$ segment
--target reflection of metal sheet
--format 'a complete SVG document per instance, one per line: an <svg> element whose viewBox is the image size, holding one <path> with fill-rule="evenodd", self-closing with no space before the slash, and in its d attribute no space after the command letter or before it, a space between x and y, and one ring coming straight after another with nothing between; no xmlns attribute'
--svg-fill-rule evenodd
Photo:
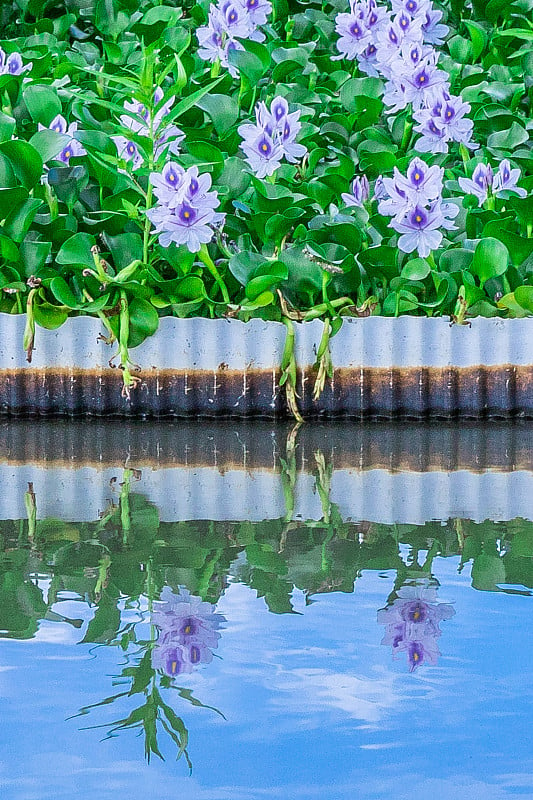
<svg viewBox="0 0 533 800"><path fill-rule="evenodd" d="M457 517L481 521L488 519L498 521L521 517L533 520L533 471L475 473L462 470L454 472L392 472L385 470L333 469L329 499L337 507L344 520L421 525L430 520L444 520ZM315 477L311 472L297 472L291 501L292 511L288 511L282 474L260 469L246 470L223 470L212 467L167 467L141 469L140 480L132 480L132 491L141 494L158 508L160 520L166 522L189 520L259 520L289 517L296 520L320 520L324 513ZM39 518L52 517L79 522L96 520L112 501L117 503L123 474L122 468L81 467L77 469L29 465L25 466L0 466L0 519L20 519L26 516L23 496L32 482Z"/></svg>
<svg viewBox="0 0 533 800"><path fill-rule="evenodd" d="M25 318L1 314L0 361L0 411L7 413L144 416L285 417L287 408L278 384L286 328L282 324L253 320L245 324L235 320L162 318L159 332L132 351L132 358L140 364L142 381L129 400L121 397L121 373L108 365L114 351L99 339L100 321L87 318L72 318L58 332L39 329L32 364L28 365L21 345ZM335 372L318 401L312 401L315 356L323 325L319 321L295 325L299 404L304 415L340 417L442 417L533 416L533 320L474 319L471 326L450 326L445 319L404 317L396 319L373 317L347 320L330 344Z"/></svg>

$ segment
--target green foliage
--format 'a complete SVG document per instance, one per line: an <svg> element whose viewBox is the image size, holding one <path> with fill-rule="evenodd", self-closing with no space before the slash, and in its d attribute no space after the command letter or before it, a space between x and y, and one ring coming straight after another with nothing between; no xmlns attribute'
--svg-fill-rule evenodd
<svg viewBox="0 0 533 800"><path fill-rule="evenodd" d="M380 214L374 194L377 178L404 172L418 151L411 106L389 114L384 80L364 74L355 61L337 60L336 14L348 11L348 3L325 7L318 2L278 2L263 31L264 42L239 37L225 64L205 62L199 54L197 31L207 22L208 5L138 0L58 0L51 5L40 0L19 0L2 8L4 50L20 53L26 70L20 75L0 74L0 269L7 292L0 292L0 312L21 313L29 307L30 323L54 327L72 314L100 315L109 339L116 339L127 393L136 384L128 351L157 329L160 315L282 319L289 309L297 320L310 314L335 321L335 303L370 307L373 313L457 316L457 307L463 303L461 318L477 313L508 317L530 314L529 290L533 273L531 119L533 48L529 0L441 4L449 33L439 50L439 67L448 73L451 93L469 103L475 145L471 150L451 140L447 152L421 154L427 163L444 169L444 200L453 198L460 212L434 252L404 252L389 215ZM149 177L171 160L209 174L226 220L201 253L190 253L185 245L162 247L145 212L157 202ZM307 151L303 158L283 162L273 175L259 180L243 157L239 126L252 122L257 102L270 103L274 96L283 96L302 122L297 140ZM477 203L458 183L483 162L496 169L504 158L520 173L521 196L503 188ZM163 138L130 105L133 99L164 126L179 125L184 137L178 149ZM348 206L343 199L355 174L371 181L371 196L359 207ZM138 161L127 160L118 136L136 147ZM156 86L163 99L154 100Z"/></svg>

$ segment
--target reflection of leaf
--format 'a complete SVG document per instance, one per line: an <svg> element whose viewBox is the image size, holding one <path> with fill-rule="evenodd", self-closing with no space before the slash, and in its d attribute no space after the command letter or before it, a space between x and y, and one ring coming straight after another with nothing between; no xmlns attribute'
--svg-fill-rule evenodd
<svg viewBox="0 0 533 800"><path fill-rule="evenodd" d="M270 611L277 614L289 613L293 613L293 610L290 597L292 592L293 586L289 581L283 580L276 575L265 572L259 569L254 569L252 575L251 588L256 590L259 597L264 597Z"/></svg>
<svg viewBox="0 0 533 800"><path fill-rule="evenodd" d="M116 635L120 626L120 612L117 606L117 598L109 595L107 590L102 596L97 610L94 617L89 624L87 631L81 643L106 643L112 640Z"/></svg>

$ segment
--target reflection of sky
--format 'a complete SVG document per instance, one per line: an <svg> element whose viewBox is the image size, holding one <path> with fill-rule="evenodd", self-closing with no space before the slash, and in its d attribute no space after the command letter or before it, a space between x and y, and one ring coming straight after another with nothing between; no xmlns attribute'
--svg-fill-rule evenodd
<svg viewBox="0 0 533 800"><path fill-rule="evenodd" d="M442 623L441 654L437 667L422 667L411 675L404 661L392 659L390 648L379 645L384 631L376 622L376 611L383 606L392 586L392 574L363 573L353 595L337 594L320 595L304 610L301 594L294 599L302 615L273 615L249 588L232 584L217 608L227 619L214 662L182 680L203 703L218 707L227 716L227 722L208 709L194 708L175 696L173 705L189 727L193 775L190 779L184 761L176 762L170 746L162 742L167 761L144 764L142 740L129 731L102 743L105 729L78 731L80 727L119 719L132 707L128 702L96 710L86 717L63 721L81 707L127 688L111 685L121 654L117 649L75 644L82 633L64 624L44 622L37 641L0 641L0 797L4 800L113 800L168 800L169 796L198 800L261 800L265 798L400 800L431 796L445 800L503 800L510 797L533 797L530 715L533 690L530 637L526 639L531 598L473 591L467 574L456 575L457 559L435 561L440 601L454 603L456 616ZM83 605L69 600L56 608L68 617L82 617Z"/></svg>

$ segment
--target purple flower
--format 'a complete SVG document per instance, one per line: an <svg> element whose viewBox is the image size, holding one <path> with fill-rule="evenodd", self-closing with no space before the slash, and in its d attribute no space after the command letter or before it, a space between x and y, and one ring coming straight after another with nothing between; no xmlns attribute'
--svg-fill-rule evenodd
<svg viewBox="0 0 533 800"><path fill-rule="evenodd" d="M386 626L382 644L392 647L393 657L405 651L411 672L424 663L436 664L440 654L437 645L437 640L441 635L440 622L451 618L456 612L450 604L436 604L436 590L425 583L404 586L397 592L397 598L386 608L378 611L378 623Z"/></svg>
<svg viewBox="0 0 533 800"><path fill-rule="evenodd" d="M455 141L463 144L467 147L472 148L476 146L471 140L473 128L473 122L464 116L470 112L470 105L462 101L461 97L450 95L446 89L438 94L424 107L416 111L413 116L419 124L413 129L423 135L415 144L415 149L419 152L448 152L448 142Z"/></svg>
<svg viewBox="0 0 533 800"><path fill-rule="evenodd" d="M201 59L213 63L218 62L228 69L233 78L239 74L236 67L229 63L229 52L236 49L243 50L244 48L239 39L249 39L260 42L264 41L265 37L263 33L258 30L258 26L266 23L268 15L272 12L272 6L270 0L220 0L217 5L211 4L208 17L208 24L197 29L197 36L199 45L198 54Z"/></svg>
<svg viewBox="0 0 533 800"><path fill-rule="evenodd" d="M425 20L422 25L423 40L427 43L439 46L443 44L445 38L449 32L449 26L439 23L443 15L443 12L439 10L431 10L431 9L426 12Z"/></svg>
<svg viewBox="0 0 533 800"><path fill-rule="evenodd" d="M371 42L371 34L365 24L364 16L356 3L351 13L342 13L337 15L336 20L335 29L340 38L337 41L337 48L341 54L340 57L350 60L355 60L357 56L362 55Z"/></svg>
<svg viewBox="0 0 533 800"><path fill-rule="evenodd" d="M287 100L280 96L273 99L269 110L263 102L258 103L255 110L256 118L256 125L248 123L239 126L238 131L243 140L241 147L247 158L248 163L258 178L262 178L273 174L278 168L283 157L292 164L303 157L307 151L306 147L296 142L296 138L301 128L300 118L300 111L289 113Z"/></svg>
<svg viewBox="0 0 533 800"><path fill-rule="evenodd" d="M14 52L7 56L3 49L0 47L0 75L5 74L16 76L20 75L30 70L32 66L32 62L24 66L20 53Z"/></svg>
<svg viewBox="0 0 533 800"><path fill-rule="evenodd" d="M391 65L391 78L383 98L385 105L394 107L388 109L389 113L393 113L404 108L408 103L412 103L413 111L417 111L422 106L433 100L437 93L449 88L448 79L448 73L437 68L436 63L438 55L433 51L415 65L413 70L411 63L405 63L405 70L398 69L398 60L394 60Z"/></svg>
<svg viewBox="0 0 533 800"><path fill-rule="evenodd" d="M424 205L440 197L442 193L444 169L435 165L430 167L420 158L414 157L410 163L404 178L395 167L395 182L406 194L411 199L417 203Z"/></svg>
<svg viewBox="0 0 533 800"><path fill-rule="evenodd" d="M347 207L363 207L369 196L369 183L366 176L356 176L352 181L350 193L342 193L341 196Z"/></svg>
<svg viewBox="0 0 533 800"><path fill-rule="evenodd" d="M132 163L133 169L138 169L144 162L144 157L140 152L136 143L123 136L116 135L111 137L117 148L118 158Z"/></svg>
<svg viewBox="0 0 533 800"><path fill-rule="evenodd" d="M172 99L160 106L163 96L163 90L158 86L154 91L153 102L154 108L152 120L150 110L141 102L134 99L124 102L124 109L136 116L122 115L120 121L123 127L140 136L149 138L153 133L154 141L154 156L156 160L167 151L177 155L180 151L180 144L184 138L184 133L174 123L166 124L165 120L171 110L174 100ZM133 170L138 168L143 164L144 159L136 143L125 135L116 135L111 137L116 144L119 157L133 164Z"/></svg>
<svg viewBox="0 0 533 800"><path fill-rule="evenodd" d="M425 18L425 14L430 10L431 6L430 0L392 0L392 9L395 14L402 13L406 14L413 18L421 16Z"/></svg>
<svg viewBox="0 0 533 800"><path fill-rule="evenodd" d="M68 125L65 118L58 113L51 122L48 128L40 123L38 125L38 130L52 130L62 135L66 135L71 137L69 142L60 150L54 155L52 160L60 160L68 166L71 158L86 155L86 151L83 147L74 137L78 127L77 123L73 122Z"/></svg>
<svg viewBox="0 0 533 800"><path fill-rule="evenodd" d="M272 175L279 167L284 154L283 149L279 143L273 139L265 132L255 126L248 126L255 128L253 137L245 138L241 144L241 148L245 153L247 161L253 171L258 178L262 178ZM239 128L239 132L243 135L241 128Z"/></svg>
<svg viewBox="0 0 533 800"><path fill-rule="evenodd" d="M407 212L402 219L393 218L389 225L402 234L398 240L398 248L404 252L410 253L416 250L421 258L425 258L433 250L438 248L442 240L442 233L438 230L445 220L439 206L429 210L419 205Z"/></svg>
<svg viewBox="0 0 533 800"><path fill-rule="evenodd" d="M272 4L267 0L241 0L242 4L248 13L252 25L257 26L266 24L268 16L272 13Z"/></svg>
<svg viewBox="0 0 533 800"><path fill-rule="evenodd" d="M483 204L487 198L489 189L492 189L493 177L493 171L491 166L480 162L476 167L474 171L471 179L465 178L459 178L458 181L461 188L467 193L477 197L479 207Z"/></svg>
<svg viewBox="0 0 533 800"><path fill-rule="evenodd" d="M436 165L430 167L421 159L416 157L410 162L405 178L395 166L393 178L381 178L384 196L379 198L378 210L380 214L393 216L397 221L401 221L407 213L417 207L425 206L436 200L440 200L444 170Z"/></svg>
<svg viewBox="0 0 533 800"><path fill-rule="evenodd" d="M161 246L168 247L173 242L179 245L185 244L191 252L198 252L203 244L209 243L213 236L213 226L221 224L226 216L214 211L221 204L216 193L209 191L212 182L209 175L199 175L197 167L192 167L184 172L179 165L171 163L165 166L162 173L151 173L150 180L160 203L145 213L155 227Z"/></svg>
<svg viewBox="0 0 533 800"><path fill-rule="evenodd" d="M505 159L500 164L497 173L494 175L492 189L494 194L498 194L503 191L513 192L523 198L527 196L527 190L517 186L517 182L520 177L520 169L511 169L509 160Z"/></svg>

